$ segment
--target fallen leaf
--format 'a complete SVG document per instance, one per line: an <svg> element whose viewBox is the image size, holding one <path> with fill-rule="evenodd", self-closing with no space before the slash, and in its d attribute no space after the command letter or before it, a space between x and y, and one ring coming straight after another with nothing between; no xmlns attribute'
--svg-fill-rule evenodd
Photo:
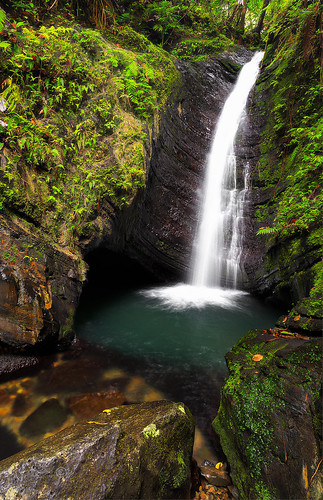
<svg viewBox="0 0 323 500"><path fill-rule="evenodd" d="M286 322L288 317L286 316L282 321L283 323Z"/></svg>
<svg viewBox="0 0 323 500"><path fill-rule="evenodd" d="M215 465L216 469L219 469L223 467L223 463L221 462L219 462Z"/></svg>
<svg viewBox="0 0 323 500"><path fill-rule="evenodd" d="M103 425L109 425L109 423L106 423L94 421L89 421L86 423L90 424Z"/></svg>
<svg viewBox="0 0 323 500"><path fill-rule="evenodd" d="M295 317L294 320L295 321L299 321L301 316L299 315Z"/></svg>
<svg viewBox="0 0 323 500"><path fill-rule="evenodd" d="M252 360L258 362L263 359L263 355L259 354L255 354L252 358Z"/></svg>

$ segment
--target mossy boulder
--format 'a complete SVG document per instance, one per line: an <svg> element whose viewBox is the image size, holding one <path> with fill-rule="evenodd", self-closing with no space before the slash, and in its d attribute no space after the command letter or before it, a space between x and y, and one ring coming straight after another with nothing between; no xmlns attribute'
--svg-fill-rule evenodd
<svg viewBox="0 0 323 500"><path fill-rule="evenodd" d="M320 479L321 432L320 383L322 373L322 339L308 340L300 336L296 337L284 336L275 329L271 331L251 331L238 342L226 356L229 373L222 392L220 409L213 425L221 440L221 444L230 464L233 481L238 490L241 499L285 499L306 498L317 499L321 498Z"/></svg>
<svg viewBox="0 0 323 500"><path fill-rule="evenodd" d="M280 317L276 324L278 327L285 328L293 332L305 333L311 335L320 336L322 332L323 320L323 303L322 298L313 298L307 297L298 302L287 315L284 315Z"/></svg>
<svg viewBox="0 0 323 500"><path fill-rule="evenodd" d="M190 489L191 461L194 433L194 421L188 409L181 404L164 401L151 402L114 408L101 413L93 419L79 423L60 432L13 456L0 462L0 496L7 498L45 498L96 499L133 499L137 498L156 499L164 498L173 499L189 498Z"/></svg>

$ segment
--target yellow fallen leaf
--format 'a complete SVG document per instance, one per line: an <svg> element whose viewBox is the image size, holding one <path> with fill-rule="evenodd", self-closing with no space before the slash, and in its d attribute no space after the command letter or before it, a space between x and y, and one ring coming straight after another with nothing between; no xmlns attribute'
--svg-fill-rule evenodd
<svg viewBox="0 0 323 500"><path fill-rule="evenodd" d="M255 354L252 358L252 360L257 362L263 359L263 355L259 354Z"/></svg>
<svg viewBox="0 0 323 500"><path fill-rule="evenodd" d="M86 423L90 424L103 425L110 425L107 423L93 421L89 421Z"/></svg>
<svg viewBox="0 0 323 500"><path fill-rule="evenodd" d="M295 317L294 320L295 321L299 321L301 316L299 315Z"/></svg>
<svg viewBox="0 0 323 500"><path fill-rule="evenodd" d="M282 321L283 323L287 321L287 315Z"/></svg>
<svg viewBox="0 0 323 500"><path fill-rule="evenodd" d="M221 469L223 467L223 463L222 462L218 462L215 466L216 469Z"/></svg>

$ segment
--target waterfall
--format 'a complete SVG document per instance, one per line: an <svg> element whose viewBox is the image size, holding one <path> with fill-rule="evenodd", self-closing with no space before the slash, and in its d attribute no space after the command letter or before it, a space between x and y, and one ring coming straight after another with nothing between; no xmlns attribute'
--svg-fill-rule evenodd
<svg viewBox="0 0 323 500"><path fill-rule="evenodd" d="M239 279L242 248L243 223L243 210L247 188L248 165L245 166L245 184L242 190L237 189L236 169L236 162L234 152L234 142L240 124L245 115L245 110L249 94L256 80L264 52L257 52L251 61L243 66L236 83L223 108L216 127L211 149L208 158L204 182L203 201L193 251L193 260L191 276L188 284L181 283L170 287L163 287L147 290L140 292L145 296L157 299L167 306L176 309L184 309L188 307L203 307L207 305L214 305L227 308L241 307L240 298L246 293L237 290Z"/></svg>
<svg viewBox="0 0 323 500"><path fill-rule="evenodd" d="M236 83L224 106L216 127L211 149L208 158L203 191L203 200L196 240L194 246L191 285L201 287L220 287L237 288L240 271L241 243L241 227L245 190L239 191L237 187L236 170L236 163L234 151L234 141L240 124L245 114L246 103L250 92L256 80L259 70L259 66L263 56L263 52L257 52L251 61L243 66Z"/></svg>

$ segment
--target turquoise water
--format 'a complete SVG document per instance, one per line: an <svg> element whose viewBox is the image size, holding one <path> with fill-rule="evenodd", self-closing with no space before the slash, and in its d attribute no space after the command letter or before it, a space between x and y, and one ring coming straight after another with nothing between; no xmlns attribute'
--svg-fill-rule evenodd
<svg viewBox="0 0 323 500"><path fill-rule="evenodd" d="M228 303L219 305L214 303L196 306L172 304L172 301L165 301L153 290L147 289L120 293L116 296L103 298L83 304L79 311L77 323L77 333L79 337L138 359L148 361L151 366L161 364L168 368L192 367L196 369L213 370L224 373L226 368L224 356L239 339L251 328L271 328L278 316L278 311L261 303L247 294L238 294Z"/></svg>
<svg viewBox="0 0 323 500"><path fill-rule="evenodd" d="M78 312L76 328L77 335L87 341L101 346L109 367L120 368L131 376L140 376L149 384L162 392L167 399L184 402L190 409L197 425L209 446L209 452L221 458L221 449L211 425L219 406L221 389L227 372L225 360L225 355L240 338L251 328L269 328L273 326L280 312L243 293L219 290L213 293L203 290L202 295L186 285L178 285L173 287L147 288L122 290L118 287L119 281L109 282L109 276L105 276L104 282L110 286L91 286L85 291Z"/></svg>

